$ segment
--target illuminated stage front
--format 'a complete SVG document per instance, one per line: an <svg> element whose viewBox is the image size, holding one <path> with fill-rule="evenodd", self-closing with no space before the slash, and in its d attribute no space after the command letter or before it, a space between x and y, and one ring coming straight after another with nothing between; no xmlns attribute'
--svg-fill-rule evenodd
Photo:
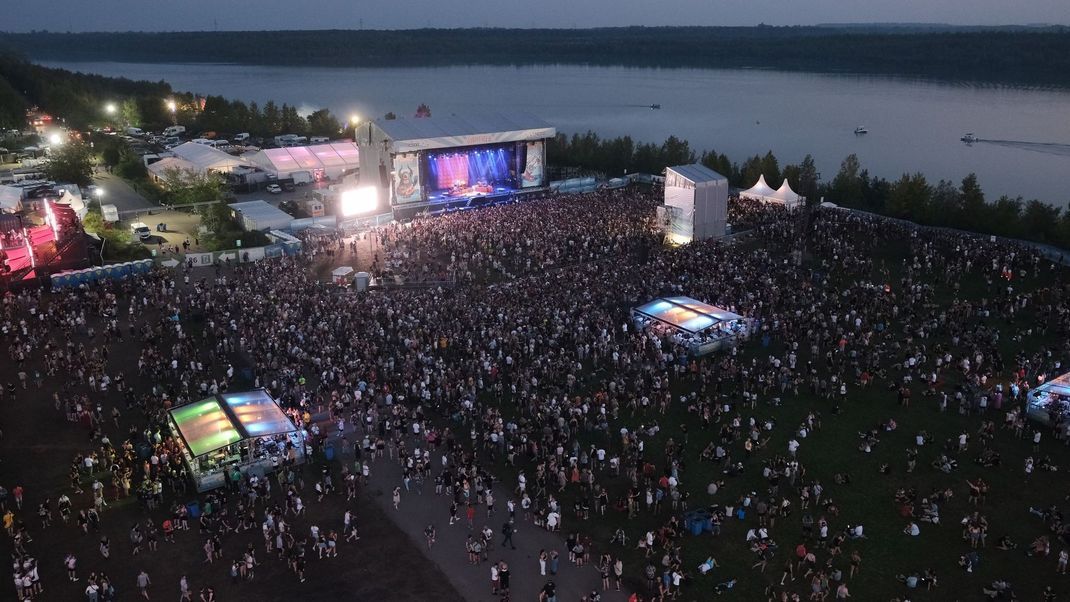
<svg viewBox="0 0 1070 602"><path fill-rule="evenodd" d="M522 113L510 114L485 113L477 115L387 120L375 120L358 132L357 138L360 149L362 183L379 187L383 198L388 198L396 218L424 211L440 211L498 202L547 189L548 182L545 167L547 142L557 134L555 129L536 117Z"/></svg>
<svg viewBox="0 0 1070 602"><path fill-rule="evenodd" d="M457 200L508 195L517 191L516 144L493 146L425 153L423 157L426 197L429 203L451 202Z"/></svg>

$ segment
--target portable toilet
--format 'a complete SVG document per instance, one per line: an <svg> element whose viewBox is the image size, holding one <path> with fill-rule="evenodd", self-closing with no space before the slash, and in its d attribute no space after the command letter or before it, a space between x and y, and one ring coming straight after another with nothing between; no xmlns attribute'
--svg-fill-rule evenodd
<svg viewBox="0 0 1070 602"><path fill-rule="evenodd" d="M357 272L354 279L355 290L359 292L366 292L368 289L370 281L370 273L361 271L363 272Z"/></svg>

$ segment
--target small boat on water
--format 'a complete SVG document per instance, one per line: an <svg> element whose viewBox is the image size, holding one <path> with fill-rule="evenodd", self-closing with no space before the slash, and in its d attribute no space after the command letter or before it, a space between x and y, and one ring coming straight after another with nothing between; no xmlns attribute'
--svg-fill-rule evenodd
<svg viewBox="0 0 1070 602"><path fill-rule="evenodd" d="M968 133L959 139L963 142L967 144L971 144L978 141L974 133Z"/></svg>
<svg viewBox="0 0 1070 602"><path fill-rule="evenodd" d="M857 136L858 135L868 134L868 129L864 126L859 126L855 128L854 132Z"/></svg>
<svg viewBox="0 0 1070 602"><path fill-rule="evenodd" d="M652 110L657 110L661 109L661 105L659 104L651 104L649 108Z"/></svg>

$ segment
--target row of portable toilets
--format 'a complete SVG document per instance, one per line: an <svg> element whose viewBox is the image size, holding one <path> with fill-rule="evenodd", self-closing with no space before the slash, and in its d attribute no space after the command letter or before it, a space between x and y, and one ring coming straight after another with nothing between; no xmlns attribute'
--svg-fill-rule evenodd
<svg viewBox="0 0 1070 602"><path fill-rule="evenodd" d="M146 274L152 270L154 261L149 259L121 263L59 273L51 275L51 285L54 290L71 287L77 287L82 284L95 282L106 279L113 280L120 279L133 275Z"/></svg>

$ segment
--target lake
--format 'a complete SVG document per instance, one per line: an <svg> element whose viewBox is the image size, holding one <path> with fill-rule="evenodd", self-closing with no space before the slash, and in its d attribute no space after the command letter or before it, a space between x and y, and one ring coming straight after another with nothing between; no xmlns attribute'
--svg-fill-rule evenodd
<svg viewBox="0 0 1070 602"><path fill-rule="evenodd" d="M856 153L870 173L894 179L904 172L922 172L933 183L942 178L957 181L974 171L990 200L1004 194L1040 199L1062 207L1070 204L1070 193L1061 180L1070 167L1070 90L936 82L894 78L746 70L667 69L554 65L521 67L471 66L420 68L306 68L223 65L44 62L49 66L135 79L166 80L176 89L249 101L289 103L306 112L326 106L342 118L352 113L375 118L392 111L402 116L411 115L421 102L430 105L433 114L520 110L536 114L566 133L593 130L604 136L631 135L635 140L660 142L672 134L689 141L696 150L714 149L741 163L748 156L772 150L783 166L812 153L824 179L832 179L845 155ZM969 131L985 141L968 146L958 140ZM852 133L859 124L869 128L867 136Z"/></svg>

